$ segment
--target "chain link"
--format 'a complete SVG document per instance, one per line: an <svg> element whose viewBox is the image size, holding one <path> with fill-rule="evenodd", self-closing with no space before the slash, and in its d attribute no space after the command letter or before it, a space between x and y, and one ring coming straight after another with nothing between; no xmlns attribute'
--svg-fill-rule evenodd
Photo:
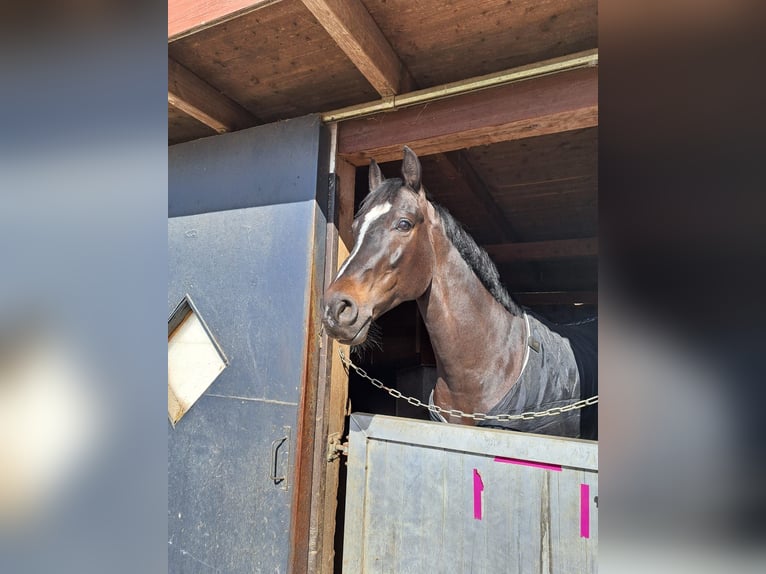
<svg viewBox="0 0 766 574"><path fill-rule="evenodd" d="M403 398L411 405L425 408L432 412L441 414L442 416L467 418L479 421L489 420L501 422L515 420L531 420L542 417L559 415L574 410L597 404L600 396L596 395L568 405L548 409L544 411L532 412L526 412L519 414L506 414L490 415L483 413L466 413L457 409L445 409L436 405L425 403L416 398L403 395L400 391L386 386L380 381L368 375L365 370L357 366L345 356L342 349L339 349L339 356L346 367L353 368L358 375L368 380L376 387L383 390L396 399Z"/></svg>

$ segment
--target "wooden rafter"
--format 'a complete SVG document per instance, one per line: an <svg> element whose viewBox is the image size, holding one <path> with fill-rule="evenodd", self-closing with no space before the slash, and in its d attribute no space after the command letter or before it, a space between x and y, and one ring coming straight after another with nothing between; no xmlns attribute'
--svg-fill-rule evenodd
<svg viewBox="0 0 766 574"><path fill-rule="evenodd" d="M304 4L375 89L383 96L390 96L414 89L415 84L409 73L374 20L360 0L302 0Z"/></svg>
<svg viewBox="0 0 766 574"><path fill-rule="evenodd" d="M168 57L168 101L171 105L220 133L227 132L255 125L259 122L253 115L177 62Z"/></svg>
<svg viewBox="0 0 766 574"><path fill-rule="evenodd" d="M535 261L571 258L590 257L598 255L598 240L595 236L590 238L558 240L518 243L510 243L491 245L485 245L484 248L496 263L506 263L526 261Z"/></svg>
<svg viewBox="0 0 766 574"><path fill-rule="evenodd" d="M407 144L420 156L480 145L598 126L598 68L583 68L540 77L431 102L388 113L382 113L339 123L338 148L340 155L355 165L364 165L374 158L379 162L391 161L401 158L402 144Z"/></svg>
<svg viewBox="0 0 766 574"><path fill-rule="evenodd" d="M494 199L490 189L474 168L466 154L463 150L444 153L437 154L437 159L444 160L439 164L450 173L446 175L452 175L461 179L466 183L467 187L488 215L488 220L497 237L501 238L502 242L515 242L520 240L512 225Z"/></svg>
<svg viewBox="0 0 766 574"><path fill-rule="evenodd" d="M275 3L281 0L168 0L168 41L170 42L211 27L231 19Z"/></svg>

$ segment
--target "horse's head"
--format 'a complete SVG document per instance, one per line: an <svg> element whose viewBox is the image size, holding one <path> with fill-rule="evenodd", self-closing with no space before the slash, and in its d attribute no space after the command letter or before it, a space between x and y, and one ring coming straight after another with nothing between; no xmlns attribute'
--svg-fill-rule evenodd
<svg viewBox="0 0 766 574"><path fill-rule="evenodd" d="M364 200L353 222L354 248L338 272L335 279L325 292L323 322L328 335L344 343L357 345L365 341L371 322L403 301L418 299L428 288L431 281L434 253L429 229L436 217L434 208L427 199L421 183L421 166L416 154L405 145L402 169L403 179L384 179L377 164L372 160L369 172L369 194Z"/></svg>

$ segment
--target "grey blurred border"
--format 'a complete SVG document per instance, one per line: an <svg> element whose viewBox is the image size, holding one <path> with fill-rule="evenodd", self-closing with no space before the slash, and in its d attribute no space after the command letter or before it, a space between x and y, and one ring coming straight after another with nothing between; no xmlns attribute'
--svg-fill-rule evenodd
<svg viewBox="0 0 766 574"><path fill-rule="evenodd" d="M96 438L92 451L76 470L76 479L42 510L0 529L0 572L120 573L166 572L167 474L165 369L167 166L166 42L166 4L64 1L4 4L0 27L0 257L2 272L0 293L0 340L56 348L77 371L89 373L73 383L85 389L96 406L92 413Z"/></svg>
<svg viewBox="0 0 766 574"><path fill-rule="evenodd" d="M763 144L766 79L761 72L766 40L762 34L766 5L752 1L603 2L599 4L600 83L599 170L600 242L599 281L601 403L600 408L600 572L764 572L766 452L762 410L766 399L763 370L766 281L761 268L766 256Z"/></svg>

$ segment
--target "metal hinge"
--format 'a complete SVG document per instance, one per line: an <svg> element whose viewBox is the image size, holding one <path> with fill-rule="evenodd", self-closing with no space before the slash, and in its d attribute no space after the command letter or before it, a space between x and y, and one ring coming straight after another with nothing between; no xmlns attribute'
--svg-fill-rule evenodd
<svg viewBox="0 0 766 574"><path fill-rule="evenodd" d="M341 433L332 433L328 438L327 462L331 462L342 456L348 456L348 442L341 442Z"/></svg>

